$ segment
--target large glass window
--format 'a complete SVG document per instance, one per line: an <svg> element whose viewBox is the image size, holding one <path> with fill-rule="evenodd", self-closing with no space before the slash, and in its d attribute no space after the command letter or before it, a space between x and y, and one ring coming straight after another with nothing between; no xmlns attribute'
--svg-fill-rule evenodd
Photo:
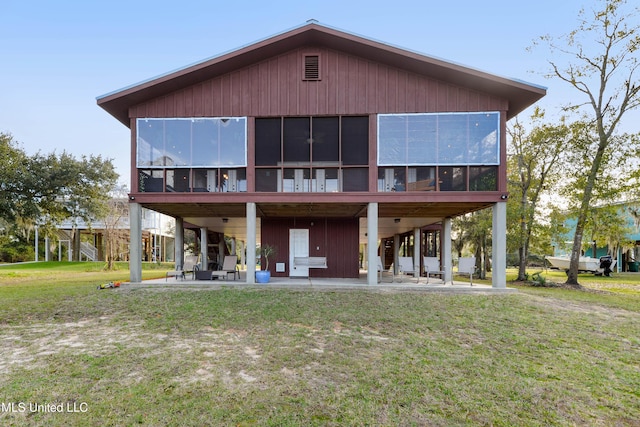
<svg viewBox="0 0 640 427"><path fill-rule="evenodd" d="M189 119L173 118L169 119L157 118L137 119L137 167L183 167L187 168L192 166L205 167L227 166L242 167L246 166L246 133L246 117L232 117L228 118L197 118Z"/></svg>
<svg viewBox="0 0 640 427"><path fill-rule="evenodd" d="M378 116L378 166L413 165L417 166L454 165L499 165L499 124L500 116L498 112L488 112L486 113L445 113L423 114L382 114Z"/></svg>

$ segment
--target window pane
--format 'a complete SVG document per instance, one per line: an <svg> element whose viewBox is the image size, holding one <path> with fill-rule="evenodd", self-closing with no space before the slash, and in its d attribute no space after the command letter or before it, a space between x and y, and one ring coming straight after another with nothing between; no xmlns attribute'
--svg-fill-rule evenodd
<svg viewBox="0 0 640 427"><path fill-rule="evenodd" d="M212 169L208 170L202 169L197 169L193 171L193 181L194 179L193 188L193 192L213 192L217 191L217 169Z"/></svg>
<svg viewBox="0 0 640 427"><path fill-rule="evenodd" d="M277 118L270 118L268 119L256 119L255 124L256 166L277 166L281 161L281 119Z"/></svg>
<svg viewBox="0 0 640 427"><path fill-rule="evenodd" d="M386 192L395 191L405 191L406 185L406 171L404 167L398 167L394 168L379 168L378 173L378 191Z"/></svg>
<svg viewBox="0 0 640 427"><path fill-rule="evenodd" d="M166 191L173 192L190 192L189 181L189 169L176 169L174 170L166 170Z"/></svg>
<svg viewBox="0 0 640 427"><path fill-rule="evenodd" d="M409 156L407 164L411 164L415 165L422 164L431 164L435 165L437 161L437 115L409 115L408 118L408 138L407 143Z"/></svg>
<svg viewBox="0 0 640 427"><path fill-rule="evenodd" d="M217 123L213 120L209 119L194 119L192 122L192 158L191 165L196 166L215 166L219 157L219 151L220 147L218 143Z"/></svg>
<svg viewBox="0 0 640 427"><path fill-rule="evenodd" d="M225 192L246 192L246 169L220 169L220 191Z"/></svg>
<svg viewBox="0 0 640 427"><path fill-rule="evenodd" d="M435 191L435 167L419 167L415 168L409 168L408 171L408 188L407 186L408 191Z"/></svg>
<svg viewBox="0 0 640 427"><path fill-rule="evenodd" d="M337 165L339 158L339 121L338 117L321 117L312 119L312 158L314 163L319 162L330 162Z"/></svg>
<svg viewBox="0 0 640 427"><path fill-rule="evenodd" d="M137 163L138 167L151 166L164 166L164 120L154 119L137 119Z"/></svg>
<svg viewBox="0 0 640 427"><path fill-rule="evenodd" d="M468 116L465 114L451 114L447 115L438 115L438 164L466 164L467 160L468 121Z"/></svg>
<svg viewBox="0 0 640 427"><path fill-rule="evenodd" d="M285 163L291 163L308 164L310 161L310 120L307 116L302 118L284 118L284 124L283 147L283 157Z"/></svg>
<svg viewBox="0 0 640 427"><path fill-rule="evenodd" d="M311 172L313 173L312 186L312 192L336 192L340 191L339 186L339 173L338 169L315 169Z"/></svg>
<svg viewBox="0 0 640 427"><path fill-rule="evenodd" d="M369 129L369 117L342 117L341 131L342 163L345 165L368 165Z"/></svg>
<svg viewBox="0 0 640 427"><path fill-rule="evenodd" d="M365 192L368 191L368 168L350 168L342 170L343 180L343 192L357 192L361 191Z"/></svg>
<svg viewBox="0 0 640 427"><path fill-rule="evenodd" d="M255 173L256 179L255 187L257 192L278 192L278 169L256 169Z"/></svg>
<svg viewBox="0 0 640 427"><path fill-rule="evenodd" d="M407 130L407 116L389 115L379 115L378 138L378 164L382 165L407 164L406 150Z"/></svg>
<svg viewBox="0 0 640 427"><path fill-rule="evenodd" d="M485 113L481 114L469 114L469 164L499 164L499 143L498 139L499 117L498 113Z"/></svg>
<svg viewBox="0 0 640 427"><path fill-rule="evenodd" d="M139 192L163 192L163 170L139 170Z"/></svg>
<svg viewBox="0 0 640 427"><path fill-rule="evenodd" d="M238 118L223 118L219 119L214 119L218 122L219 138L221 146L219 164L223 166L246 166L246 120Z"/></svg>
<svg viewBox="0 0 640 427"><path fill-rule="evenodd" d="M165 156L164 166L188 166L190 162L191 152L191 120L175 120L165 120Z"/></svg>
<svg viewBox="0 0 640 427"><path fill-rule="evenodd" d="M469 187L470 191L497 191L497 167L470 167Z"/></svg>
<svg viewBox="0 0 640 427"><path fill-rule="evenodd" d="M487 113L438 113L386 115L382 114L378 116L378 166L420 165L498 165L500 160L500 115L497 111Z"/></svg>
<svg viewBox="0 0 640 427"><path fill-rule="evenodd" d="M439 185L440 191L466 191L466 167L439 167Z"/></svg>

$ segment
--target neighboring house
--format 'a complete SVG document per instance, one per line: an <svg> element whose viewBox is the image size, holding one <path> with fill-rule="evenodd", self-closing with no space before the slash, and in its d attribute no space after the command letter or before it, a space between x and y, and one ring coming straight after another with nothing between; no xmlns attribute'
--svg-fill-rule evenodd
<svg viewBox="0 0 640 427"><path fill-rule="evenodd" d="M127 240L117 239L120 246L118 253L119 260L129 260L129 214L125 211L123 215L102 221L94 220L88 223L81 219L65 221L59 225L54 244L56 248L49 243L45 243L46 248L57 250L58 260L67 259L72 261L74 252L79 252L78 261L102 261L106 259L105 250L107 235L118 231L127 231ZM141 260L146 261L174 261L175 250L174 241L175 219L157 212L143 208L141 212ZM123 207L128 210L128 203L124 200ZM48 260L49 253L45 253L45 260Z"/></svg>
<svg viewBox="0 0 640 427"><path fill-rule="evenodd" d="M207 248L207 232L216 231L244 242L247 254L253 254L259 243L278 247L278 256L270 265L274 276L358 277L362 250L364 261L378 259L380 240L395 242L396 255L402 243L419 265L426 246L437 250L447 275L451 276L451 218L476 210L493 207L493 287L506 287L506 122L544 96L546 89L522 81L504 78L358 36L312 22L233 51L98 98L99 105L131 130L131 281L141 281L140 257L132 251L140 245L139 208L144 207L176 217L176 259L182 259L180 240L185 223L201 228L201 247ZM326 268L308 268L295 261L310 257L326 258ZM247 283L254 283L255 257L247 256ZM367 271L368 284L378 283L376 267ZM432 242L435 230L442 230L437 245Z"/></svg>

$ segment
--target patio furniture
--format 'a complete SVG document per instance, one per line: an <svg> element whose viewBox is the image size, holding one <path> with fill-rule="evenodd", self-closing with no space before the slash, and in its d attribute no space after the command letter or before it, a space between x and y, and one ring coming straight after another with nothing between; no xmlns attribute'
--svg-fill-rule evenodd
<svg viewBox="0 0 640 427"><path fill-rule="evenodd" d="M378 279L378 283L382 282L382 278L384 273L388 273L391 277L391 282L393 282L393 265L387 270L385 270L380 256L379 255L377 263Z"/></svg>
<svg viewBox="0 0 640 427"><path fill-rule="evenodd" d="M475 266L476 261L475 257L460 257L458 261L458 275L469 275L470 279L470 286L473 286L472 279L474 273L476 269L476 264Z"/></svg>
<svg viewBox="0 0 640 427"><path fill-rule="evenodd" d="M419 281L420 275L418 270L414 267L413 258L411 257L398 257L398 272L400 276L400 280L402 281L404 275L409 274L413 275L416 279L416 283L420 282Z"/></svg>
<svg viewBox="0 0 640 427"><path fill-rule="evenodd" d="M176 264L176 268L174 271L170 271L166 273L166 281L170 277L180 278L184 281L186 277L186 273L192 273L192 280L195 275L194 271L197 264L197 256L187 256L183 265Z"/></svg>
<svg viewBox="0 0 640 427"><path fill-rule="evenodd" d="M212 277L222 278L223 277L228 278L228 274L233 274L234 281L236 279L236 275L239 280L240 276L239 269L237 265L237 256L225 256L224 259L223 264L221 269L216 271L212 271Z"/></svg>
<svg viewBox="0 0 640 427"><path fill-rule="evenodd" d="M441 275L443 282L445 281L444 275L445 273L444 268L441 268L439 259L436 257L423 257L424 269L427 279L427 283L429 283L430 276L437 275Z"/></svg>

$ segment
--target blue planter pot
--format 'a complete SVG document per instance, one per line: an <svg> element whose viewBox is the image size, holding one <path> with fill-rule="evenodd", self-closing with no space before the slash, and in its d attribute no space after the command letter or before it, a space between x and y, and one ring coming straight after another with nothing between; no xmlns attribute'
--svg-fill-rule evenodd
<svg viewBox="0 0 640 427"><path fill-rule="evenodd" d="M256 282L259 283L269 283L270 279L270 271L256 271Z"/></svg>

